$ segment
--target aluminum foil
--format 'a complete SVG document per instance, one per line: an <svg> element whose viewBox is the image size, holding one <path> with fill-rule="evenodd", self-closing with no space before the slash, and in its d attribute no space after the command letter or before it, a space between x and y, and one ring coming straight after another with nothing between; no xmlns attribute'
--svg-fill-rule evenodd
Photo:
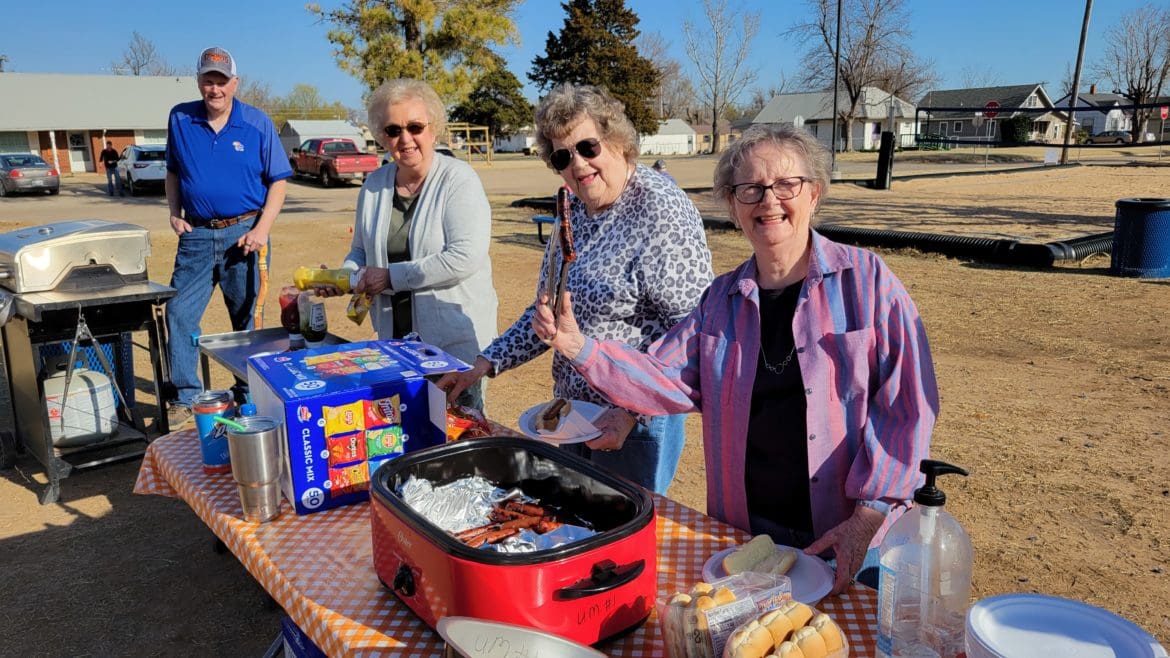
<svg viewBox="0 0 1170 658"><path fill-rule="evenodd" d="M479 476L463 478L435 488L431 481L411 476L397 491L406 504L430 522L449 533L455 533L491 523L488 517L489 510L509 500L538 504L538 500L527 496L518 488L506 490ZM485 544L482 549L511 553L524 553L550 549L596 535L594 530L574 525L565 524L555 530L541 535L527 528L497 544Z"/></svg>
<svg viewBox="0 0 1170 658"><path fill-rule="evenodd" d="M429 521L447 532L455 533L489 523L487 513L498 504L513 499L529 502L535 502L530 498L525 496L519 489L505 490L478 476L464 478L436 488L430 481L412 476L401 486L399 493L409 506Z"/></svg>

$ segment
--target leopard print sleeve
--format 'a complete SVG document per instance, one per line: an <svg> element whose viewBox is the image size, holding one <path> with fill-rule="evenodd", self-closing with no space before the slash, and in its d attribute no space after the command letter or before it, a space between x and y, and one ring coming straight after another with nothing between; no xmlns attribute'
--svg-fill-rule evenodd
<svg viewBox="0 0 1170 658"><path fill-rule="evenodd" d="M711 261L698 211L682 191L653 170L639 165L619 199L609 208L590 218L580 200L573 199L571 220L577 259L569 269L567 288L573 295L573 311L583 334L602 340L618 340L643 350L695 307L712 278ZM483 352L499 373L539 356L547 347L534 336L530 325L534 308L530 305L519 319ZM590 388L568 361L556 354L552 363L555 395L605 404L606 400ZM558 253L551 244L546 247L544 261ZM536 290L543 289L543 264Z"/></svg>

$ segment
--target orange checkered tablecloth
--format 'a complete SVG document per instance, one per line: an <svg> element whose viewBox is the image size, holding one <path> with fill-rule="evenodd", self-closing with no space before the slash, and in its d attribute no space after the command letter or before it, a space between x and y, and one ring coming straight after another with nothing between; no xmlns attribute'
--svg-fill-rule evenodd
<svg viewBox="0 0 1170 658"><path fill-rule="evenodd" d="M147 449L134 489L135 493L162 495L183 498L310 638L330 656L368 656L377 655L425 658L442 655L443 641L380 583L373 567L369 506L367 502L299 517L285 502L281 516L265 524L245 523L232 475L210 475L203 473L198 439L194 430L183 430L154 441ZM688 589L701 579L702 567L711 554L750 538L748 534L662 496L654 496L657 514L659 597ZM857 584L845 595L824 600L817 606L836 620L847 633L854 657L874 655L876 592ZM598 647L610 656L649 658L666 656L655 615L640 628L619 640Z"/></svg>

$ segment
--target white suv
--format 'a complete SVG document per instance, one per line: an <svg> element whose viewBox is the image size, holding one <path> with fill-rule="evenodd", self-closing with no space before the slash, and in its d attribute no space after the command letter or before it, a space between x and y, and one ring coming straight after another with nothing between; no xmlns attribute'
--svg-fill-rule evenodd
<svg viewBox="0 0 1170 658"><path fill-rule="evenodd" d="M147 187L153 187L161 189L165 186L166 170L165 153L165 145L132 145L123 150L117 166L125 188L132 197Z"/></svg>

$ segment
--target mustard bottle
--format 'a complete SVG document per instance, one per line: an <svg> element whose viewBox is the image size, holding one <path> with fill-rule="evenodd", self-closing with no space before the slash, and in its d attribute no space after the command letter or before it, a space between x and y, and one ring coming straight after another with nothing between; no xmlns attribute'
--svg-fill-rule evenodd
<svg viewBox="0 0 1170 658"><path fill-rule="evenodd" d="M300 266L294 272L293 278L295 286L301 290L308 290L320 285L331 285L339 289L341 293L349 293L356 286L359 276L359 271L344 269L325 269Z"/></svg>

